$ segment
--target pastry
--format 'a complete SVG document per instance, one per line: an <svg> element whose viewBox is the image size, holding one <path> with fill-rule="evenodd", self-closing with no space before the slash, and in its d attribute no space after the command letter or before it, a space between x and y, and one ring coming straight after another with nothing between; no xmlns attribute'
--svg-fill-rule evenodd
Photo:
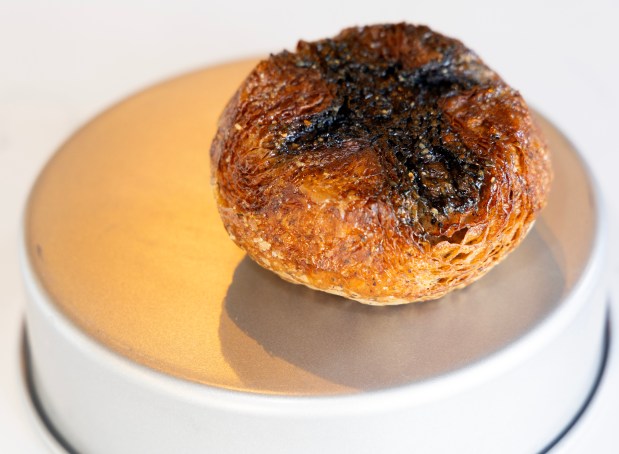
<svg viewBox="0 0 619 454"><path fill-rule="evenodd" d="M547 197L551 180L549 153L522 97L459 41L436 33L426 27L400 23L350 28L331 39L299 43L295 52L284 51L258 63L225 108L211 148L212 180L221 218L230 236L253 260L289 281L370 304L387 305L434 299L479 279L522 241Z"/></svg>

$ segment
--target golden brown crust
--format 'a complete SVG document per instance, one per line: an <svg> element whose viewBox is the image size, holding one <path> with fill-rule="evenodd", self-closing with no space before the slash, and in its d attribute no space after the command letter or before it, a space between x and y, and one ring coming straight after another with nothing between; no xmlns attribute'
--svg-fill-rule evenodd
<svg viewBox="0 0 619 454"><path fill-rule="evenodd" d="M259 63L226 107L211 149L213 180L221 217L232 239L260 264L287 280L371 304L396 304L437 298L480 277L522 241L548 194L551 176L548 152L522 98L461 43L433 32L426 27L399 24L347 29L333 39L312 43L300 42L296 53L283 52Z"/></svg>

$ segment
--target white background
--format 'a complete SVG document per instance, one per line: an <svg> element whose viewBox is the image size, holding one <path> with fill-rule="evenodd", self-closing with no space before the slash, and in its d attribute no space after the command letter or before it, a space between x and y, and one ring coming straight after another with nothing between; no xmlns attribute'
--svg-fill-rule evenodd
<svg viewBox="0 0 619 454"><path fill-rule="evenodd" d="M429 2L377 0L372 2L300 1L161 1L69 1L0 0L0 292L0 453L45 453L32 427L18 395L18 338L22 315L22 297L17 256L17 242L21 210L30 184L48 157L75 128L106 107L129 94L162 79L209 64L293 47L298 38L310 40L332 35L345 26L390 21L421 23L462 40L524 95L527 100L562 129L586 157L607 200L612 224L619 210L619 199L614 191L619 165L619 114L619 2L595 0L579 2L499 1ZM619 432L615 429L619 416L619 382L607 388L592 420L568 451L578 453L619 453ZM619 273L615 262L611 265L615 281Z"/></svg>

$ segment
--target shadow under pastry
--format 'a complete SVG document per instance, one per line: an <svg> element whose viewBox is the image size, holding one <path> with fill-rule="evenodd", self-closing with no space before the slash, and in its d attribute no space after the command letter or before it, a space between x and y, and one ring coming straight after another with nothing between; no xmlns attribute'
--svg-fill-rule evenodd
<svg viewBox="0 0 619 454"><path fill-rule="evenodd" d="M245 257L237 267L227 293L219 329L223 355L240 379L250 389L265 393L323 395L380 389L417 382L448 373L486 358L527 333L558 305L565 290L565 283L560 265L556 261L550 248L535 227L519 248L478 282L435 301L388 307L367 306L347 299L286 282Z"/></svg>

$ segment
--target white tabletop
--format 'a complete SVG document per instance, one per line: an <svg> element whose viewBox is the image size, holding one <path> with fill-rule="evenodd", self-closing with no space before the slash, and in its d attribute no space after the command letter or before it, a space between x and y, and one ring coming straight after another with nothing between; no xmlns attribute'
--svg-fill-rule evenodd
<svg viewBox="0 0 619 454"><path fill-rule="evenodd" d="M212 63L294 47L297 38L314 39L332 35L345 26L382 22L404 21L426 24L439 31L461 39L524 95L531 105L551 119L580 149L591 166L608 203L609 218L613 226L619 209L619 199L612 198L619 157L617 141L619 93L617 47L619 40L619 3L610 0L547 2L523 0L500 4L496 1L424 2L386 0L345 4L329 0L306 2L265 0L250 2L134 0L74 1L0 0L0 237L0 287L3 297L0 304L0 452L45 453L19 396L18 343L22 320L22 293L17 257L17 241L21 210L31 182L48 157L71 132L101 110L129 94L159 80ZM619 434L614 427L619 419L619 375L617 382L604 383L603 392L583 422L583 429L564 451L572 453L619 452ZM616 261L611 265L613 276L619 275Z"/></svg>

